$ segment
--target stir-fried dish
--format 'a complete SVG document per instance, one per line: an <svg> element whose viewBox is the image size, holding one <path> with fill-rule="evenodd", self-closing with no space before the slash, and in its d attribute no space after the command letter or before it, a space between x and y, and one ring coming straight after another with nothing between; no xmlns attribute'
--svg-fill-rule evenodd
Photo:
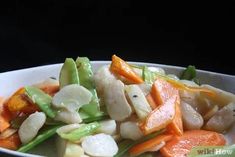
<svg viewBox="0 0 235 157"><path fill-rule="evenodd" d="M78 57L75 62L71 57L66 59L61 69L59 79L51 78L46 78L43 82L19 88L19 89L8 98L0 97L0 147L15 150L21 152L27 152L50 138L56 138L56 143L58 152L57 156L66 157L122 157L126 156L153 157L157 154L168 157L175 157L186 156L194 146L223 146L227 144L224 135L232 126L235 120L235 95L209 85L201 85L196 75L196 70L194 66L190 66L184 71L180 77L170 74L166 74L162 68L142 66L129 64L115 55L113 55L111 64L102 67L93 73L89 59L85 57Z"/></svg>

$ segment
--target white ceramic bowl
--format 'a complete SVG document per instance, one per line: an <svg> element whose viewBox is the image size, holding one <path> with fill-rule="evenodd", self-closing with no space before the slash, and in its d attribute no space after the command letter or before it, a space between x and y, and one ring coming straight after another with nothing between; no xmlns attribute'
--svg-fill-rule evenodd
<svg viewBox="0 0 235 157"><path fill-rule="evenodd" d="M33 84L44 80L49 77L53 77L58 78L60 69L63 64L52 64L54 65L49 65L19 70L1 73L0 74L0 96L7 97L11 95L15 91L19 88L24 86ZM235 93L235 76L228 75L217 73L200 70L197 71L198 77L203 84L209 84L222 89L230 92ZM31 155L34 154L39 154L43 156L57 157L56 152L55 143L53 137L43 144L37 147L31 152L32 154L21 153L1 148L0 149L0 157L4 154L19 156L26 157L38 157L38 155ZM163 68L168 74L174 74L179 75L184 68L180 67L164 65L154 64L150 63L130 62L130 63L138 65L143 65L159 67ZM100 67L111 62L107 61L93 61L92 66L94 71ZM235 143L235 138L231 142L232 134L235 134L235 126L226 135L227 139L230 139L230 143Z"/></svg>

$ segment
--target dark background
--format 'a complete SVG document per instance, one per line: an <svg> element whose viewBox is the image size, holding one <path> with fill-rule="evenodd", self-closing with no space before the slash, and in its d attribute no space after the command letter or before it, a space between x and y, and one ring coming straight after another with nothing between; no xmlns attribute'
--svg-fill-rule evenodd
<svg viewBox="0 0 235 157"><path fill-rule="evenodd" d="M167 4L153 3L142 1L141 2L126 0L127 1L74 0L67 1L49 0L41 1L6 1L10 4L1 4L0 29L0 72L17 69L41 65L63 62L66 57L88 56L92 60L110 60L112 54L114 53L120 56L126 60L151 62L155 63L185 66L191 64L201 69L230 74L235 75L234 46L234 26L235 12L233 4L209 3L211 4L197 3L190 4L186 3L179 4L167 2Z"/></svg>

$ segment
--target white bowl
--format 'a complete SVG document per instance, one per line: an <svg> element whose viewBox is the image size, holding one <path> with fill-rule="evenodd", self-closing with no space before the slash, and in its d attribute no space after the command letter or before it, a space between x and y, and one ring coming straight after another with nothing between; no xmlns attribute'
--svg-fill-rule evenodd
<svg viewBox="0 0 235 157"><path fill-rule="evenodd" d="M52 64L54 65L49 65L19 70L1 73L0 74L0 96L7 97L11 95L15 91L19 88L24 86L29 85L45 80L46 78L53 77L58 78L60 69L63 64ZM197 72L199 78L202 83L209 84L222 89L230 92L235 93L235 76L228 75L217 73L199 70ZM43 156L51 156L49 157L57 156L56 153L55 143L53 137L44 143L40 145L30 152L31 154L21 153L1 148L0 147L0 156L2 156L1 154L5 154L28 157L38 157L38 155L31 155L34 154L39 154ZM180 67L164 65L148 63L130 62L130 63L138 65L143 65L159 67L163 68L168 74L174 74L179 75L184 68ZM94 71L100 67L111 62L107 61L92 61L92 66ZM227 139L229 139L230 143L235 143L235 139L232 139L232 134L235 134L235 126L226 134Z"/></svg>

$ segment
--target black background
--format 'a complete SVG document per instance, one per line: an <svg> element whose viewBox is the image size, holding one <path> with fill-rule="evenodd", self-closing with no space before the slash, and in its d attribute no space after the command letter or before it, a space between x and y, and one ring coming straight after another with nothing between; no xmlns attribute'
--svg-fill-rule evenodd
<svg viewBox="0 0 235 157"><path fill-rule="evenodd" d="M235 75L235 61L233 55L235 51L234 44L234 26L235 13L234 5L229 3L226 4L216 3L205 4L203 3L183 4L167 2L166 4L133 1L128 0L124 1L76 0L65 1L51 0L44 0L42 1L7 1L8 4L1 4L0 29L0 72L17 69L41 65L63 62L66 57L88 56L92 60L110 60L112 54L114 53L120 56L126 60L151 62L155 63L185 66L191 64L201 69L230 74Z"/></svg>

